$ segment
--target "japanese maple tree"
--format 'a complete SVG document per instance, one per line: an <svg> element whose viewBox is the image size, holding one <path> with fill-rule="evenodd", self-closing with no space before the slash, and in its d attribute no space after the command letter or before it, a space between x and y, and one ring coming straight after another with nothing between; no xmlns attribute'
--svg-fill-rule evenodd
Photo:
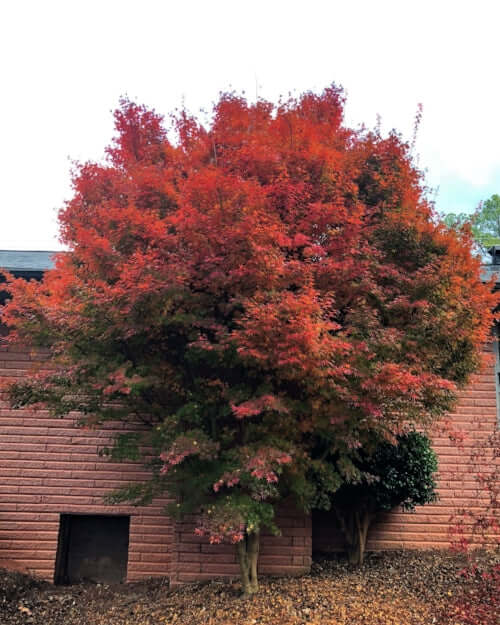
<svg viewBox="0 0 500 625"><path fill-rule="evenodd" d="M59 416L77 410L87 424L96 425L106 420L139 420L147 424L147 431L118 437L113 457L147 457L153 479L115 495L141 503L166 490L177 498L173 510L198 514L198 531L214 542L229 540L237 545L245 593L257 591L257 559L260 528L273 525L274 507L290 496L307 509L319 490L311 475L320 472L322 460L309 455L317 440L337 458L338 473L321 486L333 490L354 475L353 449L369 449L375 439L395 437L404 423L427 424L441 415L451 404L456 390L480 364L480 348L487 336L496 299L481 281L479 261L471 256L471 242L466 230L458 234L439 224L427 199L421 175L412 162L409 147L395 132L384 138L376 131L350 129L343 124L343 93L333 85L320 95L308 93L277 105L260 100L253 104L234 94L222 94L209 125L183 112L172 118L177 139L171 141L163 118L153 111L124 99L115 114L116 135L104 163L84 163L74 171L72 198L59 213L61 239L70 251L58 256L55 268L40 283L11 279L8 286L13 296L2 317L12 327L8 341L26 341L48 347L55 368L10 387L13 405L44 404Z"/></svg>

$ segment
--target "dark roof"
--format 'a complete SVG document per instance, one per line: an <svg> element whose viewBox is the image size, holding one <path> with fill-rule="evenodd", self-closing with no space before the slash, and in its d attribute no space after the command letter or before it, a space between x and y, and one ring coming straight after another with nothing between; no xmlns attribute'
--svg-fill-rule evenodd
<svg viewBox="0 0 500 625"><path fill-rule="evenodd" d="M53 255L58 252L52 251L26 251L0 250L0 269L5 269L15 274L21 274L34 272L40 274L54 267ZM489 264L482 266L482 279L487 282L492 276L496 276L496 283L500 286L500 265Z"/></svg>
<svg viewBox="0 0 500 625"><path fill-rule="evenodd" d="M5 269L11 272L22 272L26 271L41 272L51 269L54 265L52 258L56 252L52 251L22 251L0 250L0 269Z"/></svg>
<svg viewBox="0 0 500 625"><path fill-rule="evenodd" d="M496 284L499 285L500 281L500 265L496 265L491 264L491 265L482 265L481 276L483 281L489 281L492 277L496 277Z"/></svg>

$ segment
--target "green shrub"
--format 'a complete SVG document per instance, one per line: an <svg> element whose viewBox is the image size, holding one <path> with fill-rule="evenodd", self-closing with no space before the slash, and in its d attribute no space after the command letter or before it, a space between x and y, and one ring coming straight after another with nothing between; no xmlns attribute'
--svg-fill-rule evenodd
<svg viewBox="0 0 500 625"><path fill-rule="evenodd" d="M357 460L353 461L362 476L355 482L345 483L331 496L330 503L346 540L349 561L354 564L362 564L364 557L368 530L372 522L381 511L388 511L398 506L408 511L414 510L415 506L425 504L436 500L434 473L437 469L437 459L427 435L413 431L397 436L397 443L382 442L371 456L360 454Z"/></svg>

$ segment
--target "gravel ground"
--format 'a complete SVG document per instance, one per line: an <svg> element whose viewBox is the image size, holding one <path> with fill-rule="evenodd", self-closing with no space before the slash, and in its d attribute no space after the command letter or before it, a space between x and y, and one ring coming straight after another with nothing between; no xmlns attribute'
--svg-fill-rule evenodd
<svg viewBox="0 0 500 625"><path fill-rule="evenodd" d="M59 587L19 574L0 571L0 625L170 625L441 625L462 625L463 621L453 606L474 601L479 587L484 591L484 584L495 584L477 575L471 580L459 575L466 562L464 557L443 552L416 552L406 551L372 555L361 569L355 570L340 560L319 560L314 563L311 574L298 578L263 578L259 595L247 600L239 599L239 585L219 582L192 585L169 591L167 580L157 579L135 584L113 586L84 584L67 587ZM483 608L491 618L488 623L500 623L499 603L489 598ZM481 571L491 570L492 565L499 562L498 554L482 554L479 559ZM499 597L500 588L487 588L487 597Z"/></svg>

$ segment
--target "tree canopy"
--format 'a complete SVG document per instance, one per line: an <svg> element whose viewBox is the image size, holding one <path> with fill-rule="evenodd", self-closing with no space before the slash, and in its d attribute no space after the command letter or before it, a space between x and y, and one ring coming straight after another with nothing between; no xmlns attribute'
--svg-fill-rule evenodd
<svg viewBox="0 0 500 625"><path fill-rule="evenodd" d="M176 140L171 140L162 116L124 98L115 114L116 135L103 163L82 163L73 174L73 196L59 213L62 242L68 247L41 283L10 279L11 298L2 315L11 328L9 339L48 347L54 368L13 385L9 393L14 406L42 403L60 416L77 410L89 426L117 419L146 422L148 432L119 436L112 457L149 458L153 480L116 496L142 502L165 490L177 497L174 510L198 512L198 533L238 543L246 591L256 589L255 555L261 525L273 526L274 507L289 496L307 509L318 492L309 475L320 470L322 461L308 453L318 441L337 457L337 475L328 481L330 490L359 473L352 459L358 449L368 450L382 438L392 439L409 423L428 424L451 406L456 389L479 367L481 347L490 329L495 298L489 286L481 283L479 261L471 256L471 240L439 224L425 195L421 174L412 163L409 147L395 132L384 138L377 131L353 130L343 124L344 95L335 85L318 95L310 93L275 105L261 100L251 104L236 94L221 94L208 125L184 112L172 117Z"/></svg>
<svg viewBox="0 0 500 625"><path fill-rule="evenodd" d="M488 199L481 203L477 211L473 214L459 213L450 213L445 216L444 221L451 228L459 229L466 225L470 227L475 241L482 253L486 253L489 248L494 245L500 245L500 195L494 194Z"/></svg>

